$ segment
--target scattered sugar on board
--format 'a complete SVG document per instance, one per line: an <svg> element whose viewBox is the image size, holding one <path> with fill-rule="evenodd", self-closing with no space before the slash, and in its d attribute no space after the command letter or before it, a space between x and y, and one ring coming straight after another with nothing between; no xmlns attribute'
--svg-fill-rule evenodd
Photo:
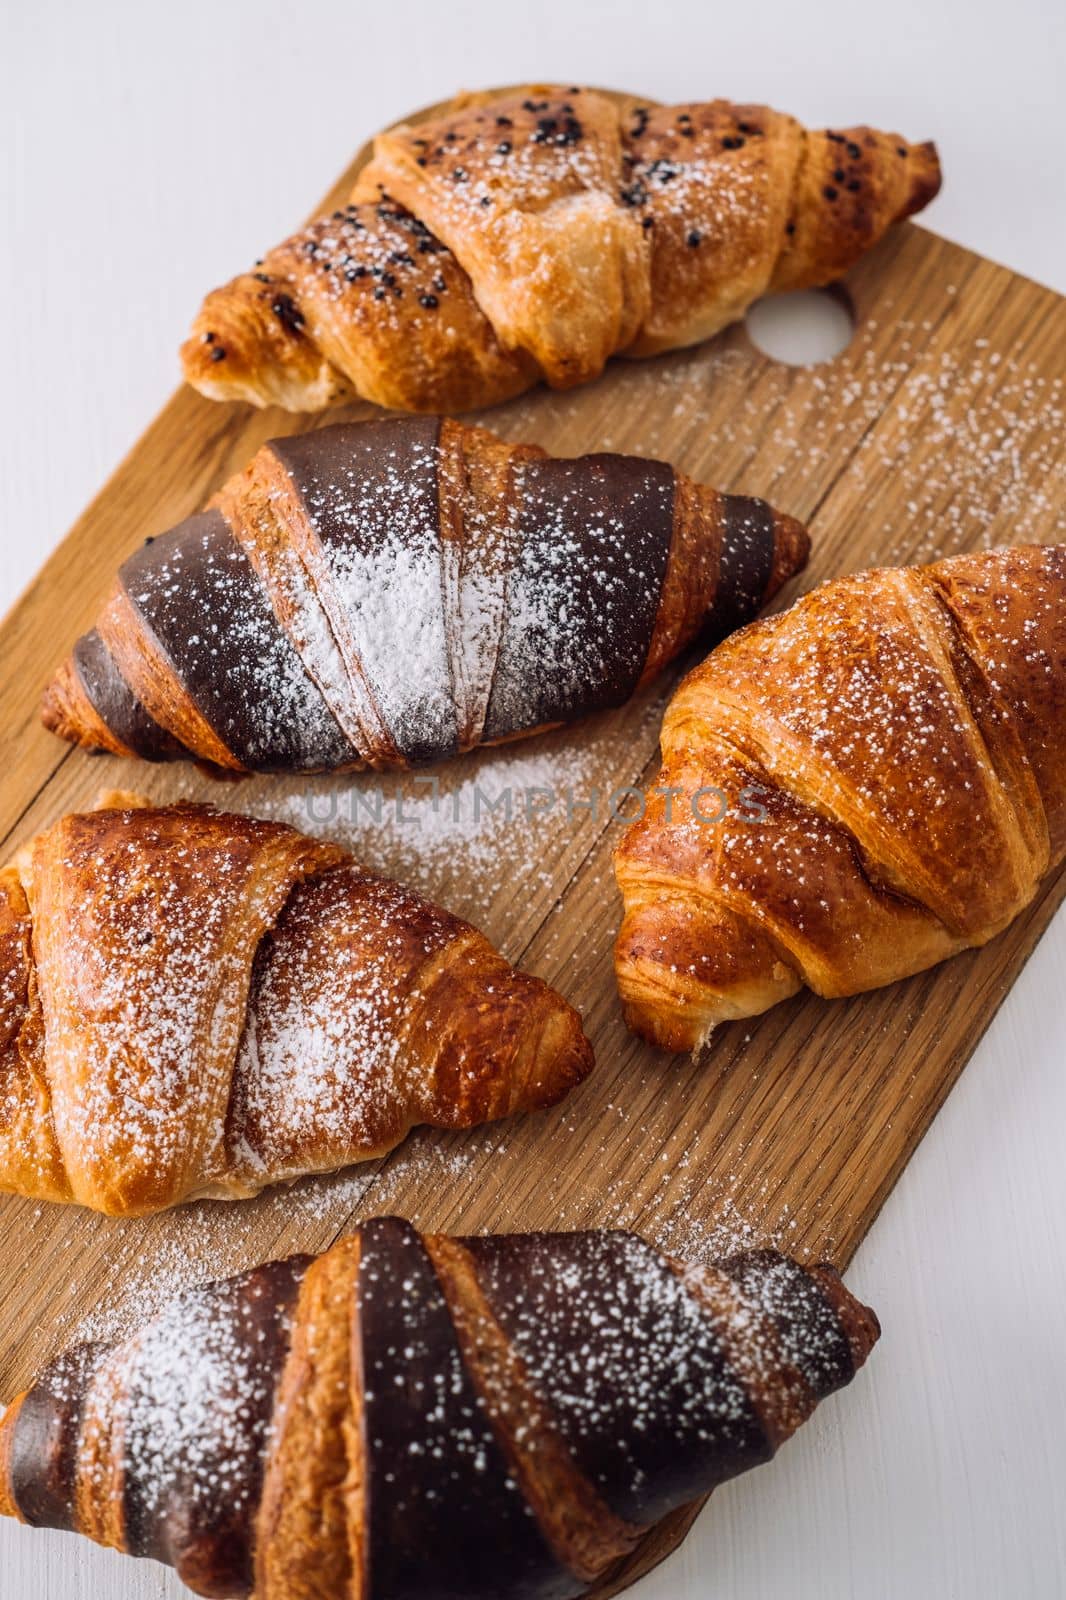
<svg viewBox="0 0 1066 1600"><path fill-rule="evenodd" d="M271 1253L322 1249L359 1218L396 1211L419 1227L438 1226L437 1216L421 1215L413 1196L444 1197L460 1211L453 1230L462 1232L462 1196L475 1198L488 1171L506 1186L508 1165L519 1175L521 1153L513 1150L507 1124L458 1135L418 1129L388 1158L268 1191L254 1206L203 1201L157 1217L146 1240L143 1225L112 1223L106 1280L96 1283L97 1305L71 1326L69 1338L111 1340L127 1336L160 1312L179 1290L250 1268L262 1259L264 1238L298 1239L299 1245L282 1244ZM597 1224L607 1227L633 1227L664 1252L695 1265L707 1265L744 1249L769 1245L788 1251L798 1223L781 1203L777 1225L767 1225L765 1205L773 1212L773 1197L757 1196L756 1222L732 1192L733 1176L719 1173L711 1186L700 1171L685 1175L685 1154L671 1159L672 1190L660 1186L635 1208L631 1183L620 1178L596 1185ZM566 1174L548 1166L542 1177L559 1230L587 1228L589 1196L568 1182ZM69 1313L59 1306L52 1312L56 1327L65 1329ZM69 1293L73 1305L83 1286L72 1279ZM563 1129L564 1138L582 1131L573 1126ZM637 1125L634 1136L643 1140L646 1131ZM518 1217L514 1227L531 1226Z"/></svg>
<svg viewBox="0 0 1066 1600"><path fill-rule="evenodd" d="M250 1514L272 1409L276 1371L264 1358L262 1329L257 1340L242 1323L234 1296L222 1287L179 1293L114 1359L123 1386L129 1386L123 1409L122 1445L124 1468L136 1485L139 1507L151 1519L165 1519L176 1497L187 1516L202 1505L207 1522L220 1506ZM282 1342L288 1338L289 1315L283 1302L274 1304L269 1287L259 1284L245 1292L264 1301L263 1314Z"/></svg>
<svg viewBox="0 0 1066 1600"><path fill-rule="evenodd" d="M590 721L579 740L566 729L514 747L481 750L423 773L396 777L370 773L312 779L296 794L259 781L234 797L244 810L340 843L368 868L394 876L482 926L495 898L505 893L509 904L530 904L542 914L555 902L555 887L569 862L577 867L602 824L619 834L625 799L617 799L618 820L613 818L604 777L616 765L618 786L640 782L639 752L661 720L666 691L662 686L642 697L637 732L626 731L626 752L639 758L620 767L612 756L622 713L607 713Z"/></svg>
<svg viewBox="0 0 1066 1600"><path fill-rule="evenodd" d="M699 478L764 496L794 514L811 516L817 579L830 575L818 564L818 535L833 533L834 502L863 519L863 549L874 543L879 564L931 561L965 548L1066 538L1066 459L1061 448L1066 422L1066 379L1047 376L1034 361L981 337L961 337L940 349L936 337L950 341L956 299L948 285L940 319L898 316L892 292L879 296L878 317L862 321L848 350L829 367L792 368L769 361L756 373L739 329L708 346L650 362L619 364L614 373L615 414L626 419L623 434L601 433L597 447L668 457ZM550 419L550 437L589 426L580 394L551 393L512 405L508 431L518 437L524 426L545 431L545 412ZM872 563L851 559L844 543L835 570ZM881 500L894 508L871 527ZM710 394L715 399L713 432L706 425ZM879 345L885 324L893 330L887 351ZM905 515L895 509L903 490Z"/></svg>

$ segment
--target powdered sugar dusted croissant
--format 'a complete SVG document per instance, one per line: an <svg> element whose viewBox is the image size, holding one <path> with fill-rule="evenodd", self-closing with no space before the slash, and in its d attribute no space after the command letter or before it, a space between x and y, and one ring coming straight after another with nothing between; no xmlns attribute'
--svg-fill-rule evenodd
<svg viewBox="0 0 1066 1600"><path fill-rule="evenodd" d="M388 1218L368 1222L315 1261L301 1256L183 1294L160 1316L124 1343L80 1347L54 1363L0 1421L0 1511L37 1526L72 1529L118 1549L168 1562L199 1595L281 1600L563 1600L581 1593L633 1549L650 1523L772 1455L825 1396L851 1379L879 1335L876 1321L828 1267L805 1268L774 1251L754 1251L699 1269L670 1261L633 1234L612 1232L467 1238L421 1237L405 1222Z"/></svg>
<svg viewBox="0 0 1066 1600"><path fill-rule="evenodd" d="M479 932L397 884L367 874L340 850L285 827L187 804L158 808L121 794L93 813L67 816L32 841L0 876L0 1188L116 1214L151 1212L195 1197L240 1198L272 1183L383 1154L417 1122L460 1128L555 1102L589 1071L593 1059L576 1013L541 980L513 970Z"/></svg>
<svg viewBox="0 0 1066 1600"><path fill-rule="evenodd" d="M665 107L612 99L588 89L535 86L502 94L466 95L433 120L381 133L347 207L315 222L268 254L255 269L209 295L181 352L186 379L207 396L312 411L354 394L396 409L457 411L500 402L540 380L565 388L594 378L614 352L643 356L701 341L735 320L763 293L827 283L845 271L897 221L927 205L941 184L935 148L863 127L815 132L766 107L718 100Z"/></svg>
<svg viewBox="0 0 1066 1600"><path fill-rule="evenodd" d="M153 760L190 756L230 771L412 766L554 725L624 701L700 632L720 635L751 617L806 560L809 539L801 526L757 499L718 494L660 462L615 454L560 459L447 419L404 419L340 426L271 442L219 492L209 509L148 543L123 566L95 630L84 636L45 693L45 724L80 744Z"/></svg>
<svg viewBox="0 0 1066 1600"><path fill-rule="evenodd" d="M688 676L668 708L662 731L663 766L642 818L627 832L615 859L626 910L615 953L619 987L631 1026L669 1049L694 1048L719 1021L756 1014L805 986L826 997L850 995L909 975L995 936L1035 898L1041 879L1066 854L1066 545L964 554L926 567L881 569L835 580L724 643ZM720 797L746 793L756 803L715 823Z"/></svg>

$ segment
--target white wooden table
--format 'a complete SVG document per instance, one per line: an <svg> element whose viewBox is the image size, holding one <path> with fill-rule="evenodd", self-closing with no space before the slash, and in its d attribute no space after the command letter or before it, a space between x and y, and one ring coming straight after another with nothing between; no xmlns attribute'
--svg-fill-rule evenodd
<svg viewBox="0 0 1066 1600"><path fill-rule="evenodd" d="M4 179L2 457L4 520L0 548L0 607L8 605L165 396L176 375L174 350L201 295L291 228L366 135L384 122L455 87L545 77L632 87L663 98L726 96L763 99L819 125L865 120L939 141L948 181L929 224L975 249L1066 291L1066 214L1062 202L1066 11L1049 0L899 0L881 7L775 0L729 8L704 0L520 6L513 0L417 0L371 8L330 0L185 0L178 6L4 0L2 32L9 82L0 98ZM718 1493L685 1547L633 1594L641 1600L879 1600L884 1597L1046 1600L1066 1593L1066 1368L1061 1349L1066 1307L1066 918L1059 915L858 1255L851 1281L881 1312L885 1337L860 1383L828 1404L776 1462ZM168 1575L65 1537L0 1526L0 1600L153 1600L186 1592Z"/></svg>

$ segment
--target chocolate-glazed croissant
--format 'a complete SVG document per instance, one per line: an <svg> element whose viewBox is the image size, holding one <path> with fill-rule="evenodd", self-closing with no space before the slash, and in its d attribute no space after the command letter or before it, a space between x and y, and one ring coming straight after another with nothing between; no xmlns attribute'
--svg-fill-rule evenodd
<svg viewBox="0 0 1066 1600"><path fill-rule="evenodd" d="M92 813L69 815L36 837L0 875L0 1189L123 1215L149 1213L193 1198L241 1199L271 1184L385 1154L418 1122L460 1129L556 1102L592 1069L592 1053L575 1011L542 980L513 969L477 930L398 884L367 873L335 846L279 825L187 803L159 808L121 793Z"/></svg>
<svg viewBox="0 0 1066 1600"><path fill-rule="evenodd" d="M717 637L749 619L806 560L809 539L801 526L757 499L718 494L660 462L612 454L557 460L536 447L509 445L483 430L432 417L345 425L271 442L217 496L209 509L148 543L125 563L95 630L81 638L45 694L46 725L79 744L154 760L190 756L227 771L408 767L535 731L622 703L700 631Z"/></svg>
<svg viewBox="0 0 1066 1600"><path fill-rule="evenodd" d="M186 379L209 398L312 411L355 395L398 410L453 412L498 403L542 380L563 388L595 378L613 353L643 356L700 342L736 319L764 293L829 283L851 267L897 221L923 208L940 189L936 149L866 127L817 131L765 106L716 100L664 107L576 88L535 86L503 94L465 95L433 120L382 132L345 208L319 219L206 299L181 354Z"/></svg>
<svg viewBox="0 0 1066 1600"><path fill-rule="evenodd" d="M560 1600L579 1595L630 1552L655 1520L771 1456L826 1395L850 1381L879 1335L876 1318L848 1293L831 1267L807 1268L771 1250L747 1252L706 1267L684 1267L629 1233L534 1234L460 1239L419 1234L403 1220L370 1220L316 1260L298 1256L183 1295L124 1343L80 1347L54 1363L0 1421L0 1512L169 1563L200 1596L302 1600Z"/></svg>

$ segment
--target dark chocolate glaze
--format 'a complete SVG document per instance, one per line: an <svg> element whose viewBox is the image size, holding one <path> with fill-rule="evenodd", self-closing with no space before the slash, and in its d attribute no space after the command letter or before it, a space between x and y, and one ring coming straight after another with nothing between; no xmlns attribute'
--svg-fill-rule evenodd
<svg viewBox="0 0 1066 1600"><path fill-rule="evenodd" d="M170 1564L199 1594L223 1597L251 1594L253 1584L253 1531L262 1492L265 1452L277 1387L290 1344L292 1312L310 1257L293 1257L180 1295L149 1330L133 1359L124 1437L124 1512L127 1550ZM153 1341L152 1328L165 1332Z"/></svg>
<svg viewBox="0 0 1066 1600"><path fill-rule="evenodd" d="M96 1367L107 1352L106 1344L82 1344L60 1356L45 1369L24 1399L17 1415L11 1447L10 1466L11 1491L21 1516L32 1526L72 1531L74 1527L74 1499L79 1433L87 1388Z"/></svg>
<svg viewBox="0 0 1066 1600"><path fill-rule="evenodd" d="M363 1225L358 1286L362 1348L369 1489L369 1593L377 1600L498 1600L503 1591L512 1600L560 1600L580 1593L583 1585L560 1564L545 1541L498 1444L480 1398L464 1366L444 1295L417 1232L406 1222L386 1217Z"/></svg>
<svg viewBox="0 0 1066 1600"><path fill-rule="evenodd" d="M517 564L509 575L505 618L485 726L485 738L497 738L547 723L562 722L623 703L631 695L643 670L654 630L672 539L674 503L674 469L659 461L601 453L572 459L547 458L523 462L514 474L517 494Z"/></svg>
<svg viewBox="0 0 1066 1600"><path fill-rule="evenodd" d="M401 417L378 422L341 425L273 441L269 446L291 478L292 486L317 536L340 599L347 599L347 618L379 715L398 752L412 765L425 764L457 753L459 735L447 637L439 508L439 417Z"/></svg>
<svg viewBox="0 0 1066 1600"><path fill-rule="evenodd" d="M769 1458L773 1453L748 1395L733 1372L708 1316L662 1256L637 1236L620 1232L475 1237L463 1241L474 1257L479 1280L493 1312L526 1365L530 1379L549 1406L580 1470L617 1515L640 1525L647 1525L727 1479Z"/></svg>
<svg viewBox="0 0 1066 1600"><path fill-rule="evenodd" d="M404 417L373 423L339 425L270 442L318 539L370 695L361 749L355 749L286 635L250 562L218 509L198 514L144 546L124 564L120 576L130 602L202 716L241 765L253 770L328 771L383 748L415 766L455 755L460 737L445 598L445 563L439 511L440 418ZM514 508L507 538L513 550L483 732L489 741L625 703L637 686L653 636L673 535L675 477L665 462L602 453L578 458L522 460L513 470ZM724 495L719 583L704 632L718 639L755 616L764 600L774 564L774 512L760 499ZM140 705L95 631L75 646L75 670L99 715L128 747L151 761L188 753Z"/></svg>
<svg viewBox="0 0 1066 1600"><path fill-rule="evenodd" d="M785 1359L799 1371L819 1400L851 1381L855 1373L852 1349L834 1307L815 1278L796 1261L769 1249L744 1252L718 1264L776 1325Z"/></svg>
<svg viewBox="0 0 1066 1600"><path fill-rule="evenodd" d="M100 718L135 755L150 761L174 759L187 755L185 748L154 720L127 683L99 633L95 629L78 639L73 652L73 662L81 687Z"/></svg>
<svg viewBox="0 0 1066 1600"><path fill-rule="evenodd" d="M724 494L722 538L718 585L714 603L704 625L705 635L716 642L755 617L763 604L773 569L775 546L774 515L773 508L762 499Z"/></svg>
<svg viewBox="0 0 1066 1600"><path fill-rule="evenodd" d="M131 604L205 720L241 764L253 770L313 770L341 766L355 754L277 620L262 585L220 511L210 510L193 516L137 551L121 568L120 579Z"/></svg>

